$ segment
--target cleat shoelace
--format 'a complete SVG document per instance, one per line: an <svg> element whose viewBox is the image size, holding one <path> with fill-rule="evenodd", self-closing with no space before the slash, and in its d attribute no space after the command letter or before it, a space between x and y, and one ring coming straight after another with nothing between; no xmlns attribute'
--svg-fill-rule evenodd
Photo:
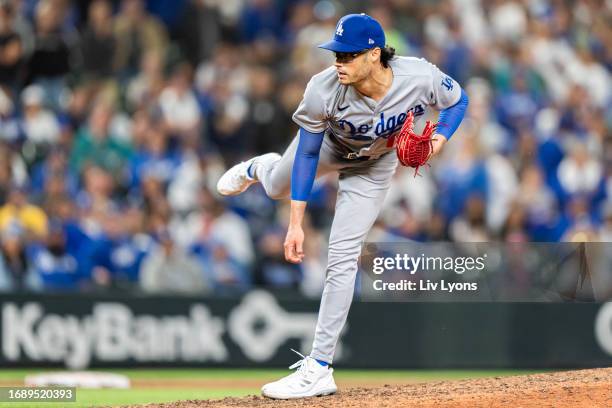
<svg viewBox="0 0 612 408"><path fill-rule="evenodd" d="M297 354L302 358L300 360L290 366L289 365L289 369L293 369L298 368L298 371L303 366L306 359L306 356L305 356L299 352L293 349L290 350Z"/></svg>
<svg viewBox="0 0 612 408"><path fill-rule="evenodd" d="M290 350L297 354L302 358L290 366L289 365L289 369L297 369L295 373L292 375L296 375L307 376L308 374L306 360L308 358L299 352L293 349Z"/></svg>

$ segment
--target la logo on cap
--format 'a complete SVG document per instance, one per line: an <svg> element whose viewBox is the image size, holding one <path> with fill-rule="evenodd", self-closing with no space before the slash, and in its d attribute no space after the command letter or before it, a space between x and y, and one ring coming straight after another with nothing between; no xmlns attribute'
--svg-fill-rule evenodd
<svg viewBox="0 0 612 408"><path fill-rule="evenodd" d="M342 22L340 22L336 31L336 35L341 36L342 36L344 30L343 29Z"/></svg>

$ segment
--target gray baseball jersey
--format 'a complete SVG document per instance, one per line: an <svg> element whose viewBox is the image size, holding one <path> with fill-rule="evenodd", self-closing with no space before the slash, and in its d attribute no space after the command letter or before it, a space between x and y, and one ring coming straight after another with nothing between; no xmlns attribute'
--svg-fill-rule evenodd
<svg viewBox="0 0 612 408"><path fill-rule="evenodd" d="M396 57L388 63L393 71L393 82L387 94L378 102L361 94L352 86L339 84L335 67L331 67L312 77L306 88L303 99L293 116L293 120L304 129L313 133L325 132L338 146L340 152L355 152L362 156L370 156L374 158L393 149L392 136L398 133L407 116L407 112L412 111L416 121L423 116L428 106L440 110L450 107L457 103L461 94L461 88L454 80L426 60L412 57Z"/></svg>

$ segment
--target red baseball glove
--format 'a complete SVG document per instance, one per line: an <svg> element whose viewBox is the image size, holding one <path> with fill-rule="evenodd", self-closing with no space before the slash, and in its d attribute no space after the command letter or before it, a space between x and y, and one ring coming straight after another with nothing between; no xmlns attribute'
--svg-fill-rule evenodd
<svg viewBox="0 0 612 408"><path fill-rule="evenodd" d="M414 117L412 112L409 112L407 117L401 129L396 141L397 156L401 164L405 166L415 168L415 177L418 173L418 168L426 164L430 157L433 150L432 137L437 126L430 121L427 121L422 135L417 135L414 131Z"/></svg>

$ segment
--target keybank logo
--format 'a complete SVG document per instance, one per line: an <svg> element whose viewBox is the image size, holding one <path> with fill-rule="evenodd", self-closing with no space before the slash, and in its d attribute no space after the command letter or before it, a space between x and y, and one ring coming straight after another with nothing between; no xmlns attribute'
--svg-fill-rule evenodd
<svg viewBox="0 0 612 408"><path fill-rule="evenodd" d="M183 362L213 362L222 363L231 360L230 344L238 347L244 356L254 362L263 362L272 358L288 339L297 339L302 350L308 350L312 343L318 313L288 311L279 305L274 296L265 291L251 291L224 316L215 316L206 304L194 303L182 314L163 315L148 313L136 313L128 304L112 301L100 301L91 304L91 309L79 314L58 314L45 310L45 304L37 301L22 303L6 302L1 305L2 325L2 353L7 361L16 362L24 359L36 362L60 362L71 369L81 369L90 366L93 361L122 363L129 361L158 363Z"/></svg>
<svg viewBox="0 0 612 408"><path fill-rule="evenodd" d="M422 105L419 104L409 109L407 112L402 112L398 115L386 116L385 112L381 112L378 122L373 125L366 123L360 125L356 125L349 121L344 119L338 121L337 124L342 130L350 134L349 138L359 140L371 140L372 136L366 136L372 129L374 126L374 132L377 137L387 138L393 134L401 128L407 117L408 112L412 112L415 117L422 116L425 112L425 111Z"/></svg>

